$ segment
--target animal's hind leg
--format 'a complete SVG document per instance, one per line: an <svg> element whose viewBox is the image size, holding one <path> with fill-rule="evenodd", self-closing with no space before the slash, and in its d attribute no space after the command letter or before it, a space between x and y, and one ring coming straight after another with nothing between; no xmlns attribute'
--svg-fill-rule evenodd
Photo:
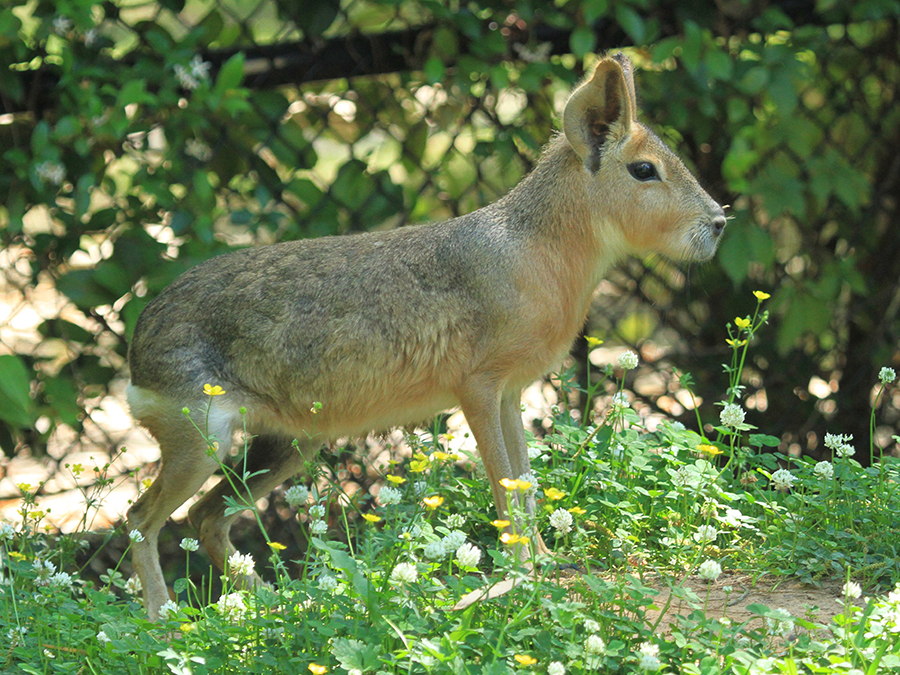
<svg viewBox="0 0 900 675"><path fill-rule="evenodd" d="M189 520L198 531L200 539L214 564L224 572L227 559L236 551L230 539L229 531L239 512L225 515L225 497L235 497L239 503L253 503L292 476L300 472L313 453L313 446L308 442L300 442L296 448L290 438L272 435L262 435L254 438L247 452L247 472L254 475L247 479L245 488L234 475L230 479L224 478L189 510ZM251 576L232 579L241 587L249 587L261 581L255 571ZM241 491L239 495L235 492L235 488ZM244 468L239 466L238 473Z"/></svg>
<svg viewBox="0 0 900 675"><path fill-rule="evenodd" d="M169 598L159 560L158 533L170 515L182 504L197 492L218 467L218 461L207 453L208 444L186 418L168 420L165 424L147 424L159 443L161 452L161 467L154 481L129 510L127 516L129 531L137 530L143 537L143 541L135 541L132 545L133 566L142 584L146 609L151 620L157 621L160 608ZM220 455L226 453L230 442L230 427L221 433L218 451Z"/></svg>

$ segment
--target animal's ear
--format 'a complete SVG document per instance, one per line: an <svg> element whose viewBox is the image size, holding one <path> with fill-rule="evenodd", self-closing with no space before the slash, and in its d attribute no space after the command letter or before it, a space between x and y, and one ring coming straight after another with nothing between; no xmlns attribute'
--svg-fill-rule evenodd
<svg viewBox="0 0 900 675"><path fill-rule="evenodd" d="M631 61L624 55L620 53L603 59L597 64L591 77L575 90L567 102L563 115L563 129L568 141L588 169L593 172L599 169L601 149L611 132L618 136L627 134L636 122L637 106Z"/></svg>

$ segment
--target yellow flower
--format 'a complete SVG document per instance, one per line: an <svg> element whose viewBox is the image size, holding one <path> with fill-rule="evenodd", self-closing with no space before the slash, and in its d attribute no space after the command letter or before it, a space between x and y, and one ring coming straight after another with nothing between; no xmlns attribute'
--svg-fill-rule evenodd
<svg viewBox="0 0 900 675"><path fill-rule="evenodd" d="M272 550L277 551L281 551L286 549L287 547L285 545L278 542L269 542L268 545Z"/></svg>
<svg viewBox="0 0 900 675"><path fill-rule="evenodd" d="M328 668L325 666L319 665L315 663L310 663L308 669L315 675L324 675L324 673L328 672Z"/></svg>
<svg viewBox="0 0 900 675"><path fill-rule="evenodd" d="M500 537L501 542L507 545L511 545L522 541L522 537L520 535L508 532L503 532Z"/></svg>
<svg viewBox="0 0 900 675"><path fill-rule="evenodd" d="M508 520L501 520L494 520L491 524L497 528L500 529L507 527L512 523Z"/></svg>
<svg viewBox="0 0 900 675"><path fill-rule="evenodd" d="M15 486L23 493L27 493L32 490L32 486L30 484L26 483L20 483Z"/></svg>
<svg viewBox="0 0 900 675"><path fill-rule="evenodd" d="M203 388L203 394L210 396L217 396L222 395L226 393L222 387L218 385L213 386L213 385L206 383Z"/></svg>
<svg viewBox="0 0 900 675"><path fill-rule="evenodd" d="M756 299L761 302L771 297L769 294L762 291L756 290L752 292Z"/></svg>
<svg viewBox="0 0 900 675"><path fill-rule="evenodd" d="M367 521L371 523L379 523L382 519L381 517L375 514L369 513L365 513L362 517Z"/></svg>
<svg viewBox="0 0 900 675"><path fill-rule="evenodd" d="M575 515L582 515L586 513L586 510L580 507L575 506L568 509L567 510L571 513Z"/></svg>
<svg viewBox="0 0 900 675"><path fill-rule="evenodd" d="M737 327L742 330L749 328L750 324L750 319L737 317L734 322Z"/></svg>
<svg viewBox="0 0 900 675"><path fill-rule="evenodd" d="M453 434L446 433L442 435L442 437L444 441L449 443L451 441L455 438Z"/></svg>
<svg viewBox="0 0 900 675"><path fill-rule="evenodd" d="M700 444L697 448L697 450L703 453L714 456L724 453L722 449L710 444Z"/></svg>
<svg viewBox="0 0 900 675"><path fill-rule="evenodd" d="M747 344L747 340L740 340L726 339L727 344L732 347L741 347Z"/></svg>
<svg viewBox="0 0 900 675"><path fill-rule="evenodd" d="M35 510L28 512L27 516L33 519L38 520L44 517L46 511L40 510Z"/></svg>
<svg viewBox="0 0 900 675"><path fill-rule="evenodd" d="M566 494L566 493L554 487L551 487L545 490L545 496L550 499L555 501L563 498Z"/></svg>
<svg viewBox="0 0 900 675"><path fill-rule="evenodd" d="M81 463L77 463L73 465L72 464L71 469L73 475L78 476L84 471L83 465L79 464Z"/></svg>
<svg viewBox="0 0 900 675"><path fill-rule="evenodd" d="M517 481L509 478L502 478L499 482L506 490L511 491L517 489Z"/></svg>
<svg viewBox="0 0 900 675"><path fill-rule="evenodd" d="M440 461L445 461L449 460L454 459L454 455L449 454L442 451L437 451L432 454L431 458Z"/></svg>
<svg viewBox="0 0 900 675"><path fill-rule="evenodd" d="M537 659L528 655L522 654L517 654L513 657L519 664L525 667L530 666L537 663Z"/></svg>
<svg viewBox="0 0 900 675"><path fill-rule="evenodd" d="M595 348L603 344L604 341L594 337L590 336L585 336L585 340L587 341L589 348Z"/></svg>
<svg viewBox="0 0 900 675"><path fill-rule="evenodd" d="M525 491L531 488L532 484L527 481L518 479L503 478L499 482L508 491L518 490Z"/></svg>
<svg viewBox="0 0 900 675"><path fill-rule="evenodd" d="M196 627L196 624L188 622L189 623L184 623L180 625L181 632L186 633L193 631Z"/></svg>
<svg viewBox="0 0 900 675"><path fill-rule="evenodd" d="M444 498L438 495L434 495L423 499L423 503L430 509L436 509L444 503Z"/></svg>
<svg viewBox="0 0 900 675"><path fill-rule="evenodd" d="M427 470L430 465L429 459L424 455L420 453L415 454L416 459L411 460L410 465L410 470L415 473L421 473Z"/></svg>
<svg viewBox="0 0 900 675"><path fill-rule="evenodd" d="M406 482L406 478L400 476L394 475L387 475L386 478L388 481L395 485L399 485Z"/></svg>
<svg viewBox="0 0 900 675"><path fill-rule="evenodd" d="M148 488L152 485L153 481L151 478L146 478L141 481L141 483L144 489Z"/></svg>
<svg viewBox="0 0 900 675"><path fill-rule="evenodd" d="M25 560L27 557L26 555L18 551L8 551L8 556L19 561Z"/></svg>

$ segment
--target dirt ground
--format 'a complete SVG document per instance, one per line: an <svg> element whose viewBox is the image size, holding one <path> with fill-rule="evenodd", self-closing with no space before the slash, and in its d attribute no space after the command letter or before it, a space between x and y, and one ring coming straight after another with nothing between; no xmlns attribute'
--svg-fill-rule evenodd
<svg viewBox="0 0 900 675"><path fill-rule="evenodd" d="M772 610L783 609L796 619L804 619L816 624L830 626L833 618L843 611L842 588L845 580L835 579L822 580L818 586L803 583L798 580L767 575L757 578L744 574L724 573L714 582L710 583L695 576L689 576L681 582L681 591L673 593L669 585L661 581L643 580L644 585L657 591L652 608L647 610L646 619L649 626L657 626L660 633L669 633L677 623L679 616L686 617L696 609L701 609L707 619L727 617L733 624L747 623L747 630L759 629L765 620L748 608L753 605L763 605ZM564 575L571 584L580 574L572 569ZM865 602L865 596L854 603L862 606ZM818 639L828 639L828 635L819 633Z"/></svg>

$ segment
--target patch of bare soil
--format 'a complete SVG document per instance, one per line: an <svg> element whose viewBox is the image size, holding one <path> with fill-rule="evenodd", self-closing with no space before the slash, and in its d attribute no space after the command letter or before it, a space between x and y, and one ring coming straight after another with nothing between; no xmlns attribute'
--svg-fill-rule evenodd
<svg viewBox="0 0 900 675"><path fill-rule="evenodd" d="M748 575L724 574L716 582L710 583L696 577L687 577L680 586L681 590L673 590L664 586L656 586L659 593L653 604L658 608L647 612L647 618L653 625L661 617L660 627L672 627L678 615L688 615L695 609L701 609L708 619L726 617L736 624L748 622L748 628L759 628L764 619L748 609L751 605L764 605L771 609L784 609L796 618L805 619L818 624L831 625L832 619L843 611L842 588L845 581L836 579L823 580L819 586L808 585L794 579L776 578L765 576L756 580Z"/></svg>
<svg viewBox="0 0 900 675"><path fill-rule="evenodd" d="M771 610L784 609L793 617L829 627L834 617L843 612L842 589L845 581L841 579L823 579L819 585L811 585L792 578L778 578L768 575L756 578L747 574L723 573L717 581L711 583L694 576L685 577L679 584L643 579L644 586L657 592L645 614L647 624L663 634L670 633L681 617L686 617L696 610L700 610L707 619L727 618L735 625L746 624L748 630L764 628L765 619L749 608L753 605L764 605ZM568 583L574 583L580 573L570 570L563 576L568 577ZM860 598L854 604L861 605L866 601ZM818 635L819 639L827 639L827 635Z"/></svg>

